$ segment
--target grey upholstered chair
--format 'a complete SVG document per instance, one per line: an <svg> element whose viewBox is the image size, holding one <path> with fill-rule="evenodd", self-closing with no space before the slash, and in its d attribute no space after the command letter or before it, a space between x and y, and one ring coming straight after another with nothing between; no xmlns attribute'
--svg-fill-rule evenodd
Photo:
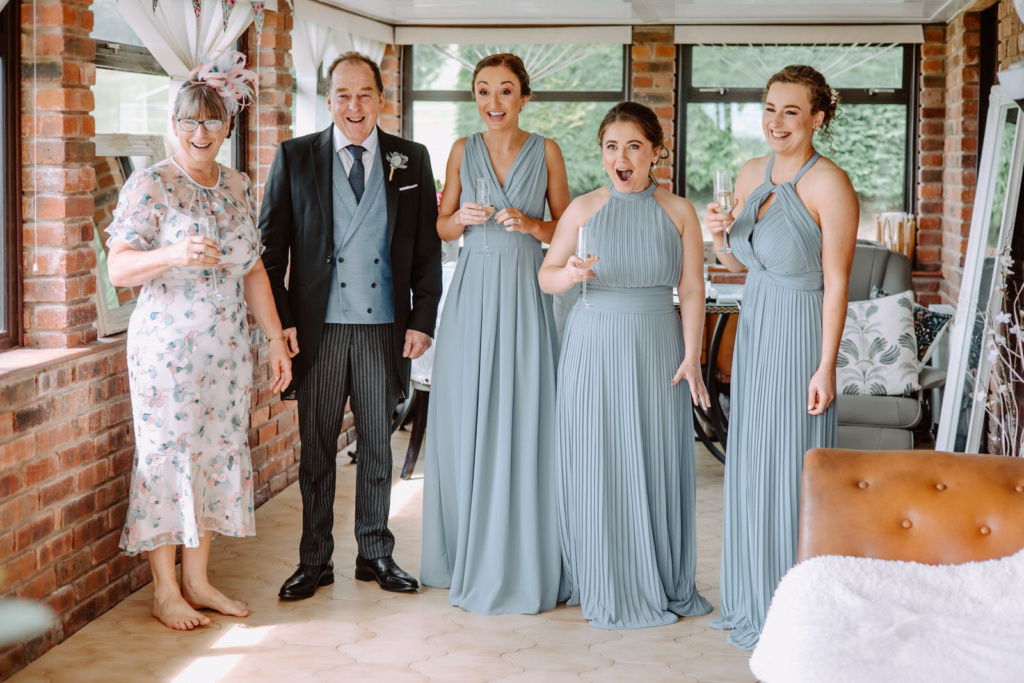
<svg viewBox="0 0 1024 683"><path fill-rule="evenodd" d="M942 386L945 382L946 370L925 367L918 378L923 389L912 396L885 396L839 395L836 400L837 415L839 424L838 447L847 449L868 450L907 450L913 448L913 430L920 425L925 412L923 403L925 391ZM858 239L850 281L849 300L856 301L869 299L873 286L878 286L883 292L894 294L912 289L911 264L905 255L892 251L877 243Z"/></svg>

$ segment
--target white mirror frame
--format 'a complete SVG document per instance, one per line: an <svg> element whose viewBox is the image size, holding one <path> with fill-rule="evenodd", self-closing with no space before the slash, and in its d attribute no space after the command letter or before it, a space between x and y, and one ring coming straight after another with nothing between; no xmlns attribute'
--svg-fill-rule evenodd
<svg viewBox="0 0 1024 683"><path fill-rule="evenodd" d="M1007 112L1018 106L999 85L994 85L991 92L982 151L978 169L978 179L962 282L951 337L948 372L936 442L936 450L953 452L956 443L972 335L981 287L981 280L994 197L995 181ZM1012 232L1018 205L1024 162L1024 111L1019 111L1010 161L1010 168L996 251L1000 254ZM965 452L978 453L985 409L983 404L974 399L971 409ZM991 320L995 312L994 307L1002 305L1001 297L994 296L1001 283L1001 271L994 267L989 296L989 314L985 320ZM990 367L988 355L983 348L979 356L977 372L977 387L987 387ZM987 338L988 326L987 321L982 339Z"/></svg>
<svg viewBox="0 0 1024 683"><path fill-rule="evenodd" d="M148 157L150 165L166 157L166 149L164 138L158 135L98 134L94 138L96 158L109 157ZM135 306L133 302L114 309L108 308L107 303L100 284L105 274L101 273L98 263L94 272L97 280L96 292L95 296L98 315L98 332L100 336L108 336L125 331L128 327L129 320ZM94 224L94 230L98 229Z"/></svg>

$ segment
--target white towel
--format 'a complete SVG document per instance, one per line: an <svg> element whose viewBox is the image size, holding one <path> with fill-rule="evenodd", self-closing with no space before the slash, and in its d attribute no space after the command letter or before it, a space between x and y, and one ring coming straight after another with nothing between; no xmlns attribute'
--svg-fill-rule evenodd
<svg viewBox="0 0 1024 683"><path fill-rule="evenodd" d="M1024 683L1024 550L1003 559L957 565L936 565L835 556L815 557L792 568L783 578L774 595L756 650L750 660L751 671L765 683Z"/></svg>

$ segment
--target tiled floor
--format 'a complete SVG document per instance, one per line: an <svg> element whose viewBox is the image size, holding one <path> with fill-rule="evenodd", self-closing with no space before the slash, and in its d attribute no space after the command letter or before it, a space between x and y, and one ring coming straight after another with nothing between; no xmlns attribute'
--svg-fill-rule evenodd
<svg viewBox="0 0 1024 683"><path fill-rule="evenodd" d="M213 615L211 625L186 634L169 630L150 616L151 586L142 589L13 677L11 683L156 681L218 683L232 681L330 681L396 683L408 681L546 683L575 681L747 683L755 680L747 668L748 653L728 646L725 633L707 626L719 607L718 585L720 554L722 466L698 444L698 587L716 608L711 615L682 619L670 626L630 631L604 631L587 625L578 607L561 607L539 615L478 616L449 606L445 590L424 588L416 595L395 595L353 578L356 549L352 535L355 469L342 455L336 506L336 584L320 589L312 600L285 603L277 600L279 584L294 570L301 524L299 487L293 485L257 511L258 537L243 539L216 538L211 560L213 582L230 596L247 602L252 613L245 620ZM401 482L395 469L391 524L397 538L396 561L413 574L418 573L422 483L419 466L415 479ZM397 465L404 454L409 433L400 431L392 441Z"/></svg>

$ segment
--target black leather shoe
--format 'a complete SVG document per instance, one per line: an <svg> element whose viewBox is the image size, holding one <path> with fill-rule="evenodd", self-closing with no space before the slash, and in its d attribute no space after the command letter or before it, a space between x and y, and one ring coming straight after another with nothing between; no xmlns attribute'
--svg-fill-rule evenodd
<svg viewBox="0 0 1024 683"><path fill-rule="evenodd" d="M417 580L399 568L390 555L372 560L368 560L357 555L355 577L359 581L376 581L382 589L394 592L415 592L419 587Z"/></svg>
<svg viewBox="0 0 1024 683"><path fill-rule="evenodd" d="M298 600L312 597L318 587L334 583L334 571L333 561L323 565L310 565L300 564L297 569L283 584L279 593L279 598L283 600Z"/></svg>

